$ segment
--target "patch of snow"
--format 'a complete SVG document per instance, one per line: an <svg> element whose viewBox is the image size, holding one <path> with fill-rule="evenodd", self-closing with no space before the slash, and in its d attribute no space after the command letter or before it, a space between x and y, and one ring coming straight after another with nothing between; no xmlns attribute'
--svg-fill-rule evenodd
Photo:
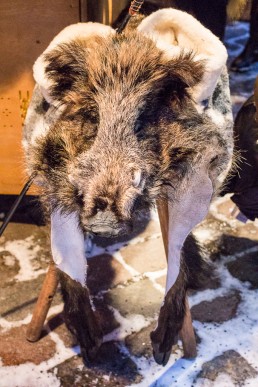
<svg viewBox="0 0 258 387"><path fill-rule="evenodd" d="M2 328L3 332L7 331L7 330L11 329L24 325L29 324L30 320L31 322L32 315L30 314L28 314L24 319L16 321L9 321L4 318L0 316L0 327Z"/></svg>
<svg viewBox="0 0 258 387"><path fill-rule="evenodd" d="M114 253L113 256L132 276L138 276L140 273L131 266L126 263L122 255L122 254L118 251Z"/></svg>
<svg viewBox="0 0 258 387"><path fill-rule="evenodd" d="M166 268L164 269L151 272L145 272L144 275L150 279L154 281L155 280L167 274L167 270Z"/></svg>
<svg viewBox="0 0 258 387"><path fill-rule="evenodd" d="M156 363L153 358L146 359L145 357L137 358L139 357L131 357L136 364L138 368L138 372L144 377L141 383L131 385L130 387L144 387L148 386L151 387L172 387L176 386L176 367L183 363L187 366L188 364L192 364L192 361L183 360L179 358L183 355L181 348L172 353L168 362L166 366L164 367ZM168 373L170 374L168 377Z"/></svg>
<svg viewBox="0 0 258 387"><path fill-rule="evenodd" d="M14 321L10 321L0 316L0 326L4 332L11 329L25 325L30 323L32 316L32 314L30 313L23 319ZM59 305L52 306L49 310L48 314L49 318L50 316L58 314L62 312L63 308L63 304L59 304Z"/></svg>
<svg viewBox="0 0 258 387"><path fill-rule="evenodd" d="M128 242L128 245L135 245L141 243L143 243L149 240L156 239L160 238L161 236L161 232L156 232L158 233L153 233L153 234L147 237L136 237L132 239Z"/></svg>
<svg viewBox="0 0 258 387"><path fill-rule="evenodd" d="M195 228L192 233L197 239L200 243L204 243L208 241L212 241L216 239L218 235L218 231L211 229L205 228L200 226L200 227Z"/></svg>
<svg viewBox="0 0 258 387"><path fill-rule="evenodd" d="M4 263L6 266L10 266L10 267L15 265L15 257L12 255L11 255L7 254L9 255L5 255L3 256L4 262Z"/></svg>
<svg viewBox="0 0 258 387"><path fill-rule="evenodd" d="M56 353L52 358L37 365L30 363L22 364L17 366L3 367L0 368L0 387L47 387L58 387L62 385L56 375L56 370L52 373L47 371L53 368L79 353L79 347L67 348L63 342L57 334L53 332L49 332L51 339L55 342L56 346Z"/></svg>
<svg viewBox="0 0 258 387"><path fill-rule="evenodd" d="M46 371L44 371L34 364L32 363L28 363L17 366L0 367L0 387L51 387L60 387L61 383L55 375Z"/></svg>
<svg viewBox="0 0 258 387"><path fill-rule="evenodd" d="M120 326L107 335L105 335L103 341L106 342L115 340L115 341L119 340L123 340L126 337L132 333L137 332L141 330L145 327L149 326L152 321L154 321L154 318L147 318L142 315L134 314L128 315L125 317L122 316L118 310L110 306L109 307L112 311L116 320L120 325Z"/></svg>
<svg viewBox="0 0 258 387"><path fill-rule="evenodd" d="M110 374L108 375L104 375L102 376L105 381L109 382L110 380Z"/></svg>
<svg viewBox="0 0 258 387"><path fill-rule="evenodd" d="M2 246L0 246L0 251L8 251L18 262L20 267L19 272L14 278L17 281L28 281L36 278L40 275L46 272L46 269L37 269L37 263L36 259L38 255L41 250L40 246L35 244L33 240L33 235L23 240L8 241Z"/></svg>
<svg viewBox="0 0 258 387"><path fill-rule="evenodd" d="M235 387L235 383L234 383L229 375L224 373L221 373L214 381L200 378L195 385L197 387Z"/></svg>
<svg viewBox="0 0 258 387"><path fill-rule="evenodd" d="M157 279L163 276L167 275L167 269L162 269L164 270L160 270L152 272L146 272L144 273L144 277L146 277L151 281L154 288L164 295L165 295L165 287L164 287L160 284L156 282L156 278Z"/></svg>

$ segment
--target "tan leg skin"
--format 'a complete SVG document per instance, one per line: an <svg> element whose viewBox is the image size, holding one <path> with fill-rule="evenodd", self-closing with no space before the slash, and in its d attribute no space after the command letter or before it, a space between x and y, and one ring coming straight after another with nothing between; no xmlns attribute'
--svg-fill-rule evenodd
<svg viewBox="0 0 258 387"><path fill-rule="evenodd" d="M186 296L185 307L185 315L184 319L183 326L180 332L180 336L183 344L184 356L186 358L193 358L197 356L196 341L194 332L192 324L192 320L188 301ZM168 255L168 230L169 220L168 205L167 201L163 201L157 200L157 206L162 234L164 245L166 256Z"/></svg>
<svg viewBox="0 0 258 387"><path fill-rule="evenodd" d="M151 334L152 345L153 349L153 355L157 363L165 365L169 358L172 346L176 343L178 333L181 331L185 352L185 356L192 358L196 356L195 340L191 322L191 318L188 305L186 301L187 281L187 269L185 261L182 256L182 251L185 240L194 227L204 219L207 214L213 191L212 183L208 173L206 158L199 160L197 165L193 166L191 173L182 179L175 190L174 188L168 188L168 194L169 200L167 204L159 205L159 213L161 213L162 234L164 235L168 264L165 297L164 302L160 310L157 327Z"/></svg>

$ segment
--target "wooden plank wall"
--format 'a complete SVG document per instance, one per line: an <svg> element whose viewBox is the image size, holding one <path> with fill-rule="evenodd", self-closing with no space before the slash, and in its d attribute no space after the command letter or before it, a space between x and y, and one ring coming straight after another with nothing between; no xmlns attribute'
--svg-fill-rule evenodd
<svg viewBox="0 0 258 387"><path fill-rule="evenodd" d="M26 180L23 163L23 155L21 147L22 125L25 110L31 96L34 85L32 74L32 66L35 60L44 50L55 35L67 25L78 22L80 18L79 0L0 0L0 7L0 70L0 184L0 194L18 194Z"/></svg>

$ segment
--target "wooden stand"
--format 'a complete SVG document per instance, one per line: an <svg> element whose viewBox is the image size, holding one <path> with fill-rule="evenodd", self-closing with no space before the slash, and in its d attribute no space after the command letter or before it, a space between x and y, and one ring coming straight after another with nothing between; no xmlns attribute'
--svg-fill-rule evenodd
<svg viewBox="0 0 258 387"><path fill-rule="evenodd" d="M29 341L33 342L37 341L40 337L45 320L53 298L58 284L58 275L54 263L51 263L47 273L38 299L34 310L32 319L27 329L26 337ZM186 313L182 329L180 335L183 344L184 356L186 358L193 358L197 356L196 343L192 322L191 315L189 308L188 300L186 298ZM158 202L157 204L162 234L166 255L168 254L168 206L167 202Z"/></svg>
<svg viewBox="0 0 258 387"><path fill-rule="evenodd" d="M35 342L40 338L43 326L46 318L58 285L58 276L56 268L54 264L55 263L51 263L47 273L40 293L34 310L32 319L27 329L26 336L27 340L31 342Z"/></svg>

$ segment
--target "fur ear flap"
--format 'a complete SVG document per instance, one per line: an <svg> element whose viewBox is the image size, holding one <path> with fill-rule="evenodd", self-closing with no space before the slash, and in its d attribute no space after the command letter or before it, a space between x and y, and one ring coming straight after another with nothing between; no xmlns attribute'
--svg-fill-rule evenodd
<svg viewBox="0 0 258 387"><path fill-rule="evenodd" d="M169 60L162 58L162 63L159 69L163 71L163 76L154 83L152 93L151 92L152 98L151 107L150 111L154 112L156 108L159 109L160 104L167 105L168 103L174 112L178 112L185 108L189 96L192 100L191 92L200 82L203 76L204 70L204 65L203 61L196 61L193 53L189 52L185 53L181 51L178 56ZM157 103L153 102L156 98Z"/></svg>
<svg viewBox="0 0 258 387"><path fill-rule="evenodd" d="M65 91L72 90L72 85L75 80L83 76L81 71L85 65L85 51L86 47L82 43L83 40L93 37L103 37L116 32L111 27L96 23L88 22L90 23L78 23L67 27L58 34L43 53L36 61L33 67L33 72L34 78L39 86L44 97L50 104L57 106L64 95Z"/></svg>
<svg viewBox="0 0 258 387"><path fill-rule="evenodd" d="M170 78L172 81L172 87L170 87L170 91L173 90L174 92L174 104L180 106L181 106L183 101L185 97L189 97L189 91L193 90L200 82L203 77L204 73L204 61L196 61L194 54L190 52L185 53L181 51L181 52L177 58L169 60L166 64L169 70Z"/></svg>
<svg viewBox="0 0 258 387"><path fill-rule="evenodd" d="M182 50L177 59L168 60L167 65L170 69L171 73L172 73L179 78L181 82L185 85L185 87L191 88L198 84L203 77L205 62L204 60L197 61L195 56L193 52L186 52L185 54Z"/></svg>
<svg viewBox="0 0 258 387"><path fill-rule="evenodd" d="M205 63L205 70L202 78L199 79L199 83L193 83L190 90L193 97L197 103L202 101L210 97L214 90L222 70L226 63L227 57L227 52L224 46L216 36L214 35L192 16L184 12L172 8L170 9L162 9L152 14L143 20L138 27L138 31L150 38L156 43L157 47L163 51L167 60L179 58L182 51L185 53L189 52L194 53L192 60L197 62L202 61ZM189 74L188 79L189 79L195 74Z"/></svg>

